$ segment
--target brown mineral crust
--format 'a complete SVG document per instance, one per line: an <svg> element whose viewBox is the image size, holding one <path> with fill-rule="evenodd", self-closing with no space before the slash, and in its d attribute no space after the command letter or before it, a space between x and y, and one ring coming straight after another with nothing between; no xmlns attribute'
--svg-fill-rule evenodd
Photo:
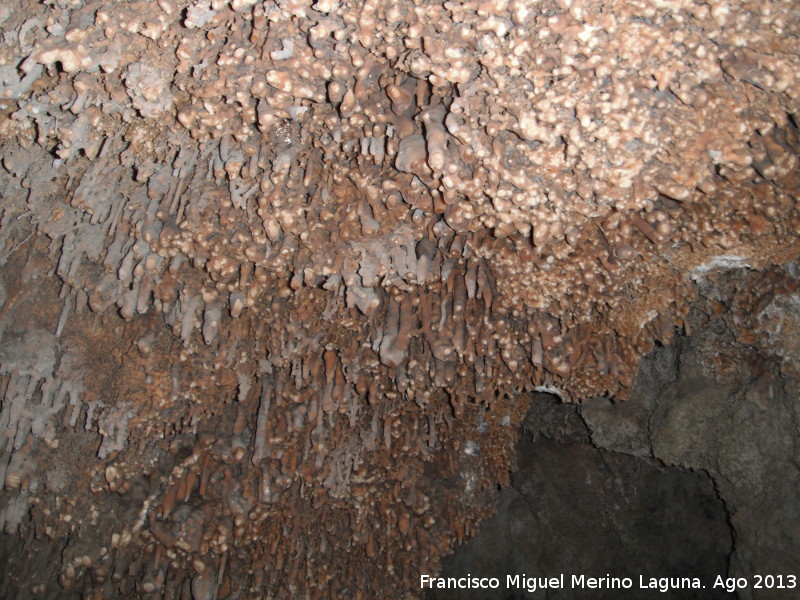
<svg viewBox="0 0 800 600"><path fill-rule="evenodd" d="M0 363L4 529L22 536L35 530L64 549L57 578L67 594L106 597L399 597L416 594L418 573L435 571L440 557L475 531L505 480L529 390L556 390L566 401L598 396L626 397L641 355L692 325L689 312L702 296L702 281L720 269L747 268L767 273L798 259L800 24L791 2L506 2L429 3L215 0L108 3L59 1L0 12L0 87L2 331L9 349L40 341L43 354L5 352ZM798 351L775 337L797 292L770 291L783 280L768 277L757 297L745 289L734 307L737 335L793 366ZM29 594L18 575L8 574L1 587L9 597ZM42 465L63 452L68 480Z"/></svg>

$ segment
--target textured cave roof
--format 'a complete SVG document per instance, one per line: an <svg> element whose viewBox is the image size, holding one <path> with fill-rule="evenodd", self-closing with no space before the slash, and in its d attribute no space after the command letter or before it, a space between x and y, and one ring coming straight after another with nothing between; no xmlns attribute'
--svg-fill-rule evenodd
<svg viewBox="0 0 800 600"><path fill-rule="evenodd" d="M487 514L513 459L514 436L531 390L549 390L567 400L628 395L639 359L654 346L698 325L691 306L718 314L705 289L719 271L737 269L758 275L735 298L741 339L793 365L795 352L774 334L798 300L792 263L798 256L800 18L794 2L577 1L411 2L101 1L55 0L0 8L0 118L4 348L0 355L5 398L0 416L6 530L28 527L27 510L50 541L69 539L59 567L60 583L67 591L134 596L191 589L198 599L217 593L281 597L402 596ZM48 457L63 456L69 481L47 471ZM105 523L103 543L92 543L90 533Z"/></svg>

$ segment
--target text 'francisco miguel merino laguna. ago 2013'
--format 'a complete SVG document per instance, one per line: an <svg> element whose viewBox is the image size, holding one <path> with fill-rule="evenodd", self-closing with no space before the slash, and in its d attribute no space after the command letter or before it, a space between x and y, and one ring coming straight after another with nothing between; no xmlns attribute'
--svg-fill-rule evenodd
<svg viewBox="0 0 800 600"><path fill-rule="evenodd" d="M584 575L570 575L568 580L564 573L556 577L530 577L523 574L505 575L505 589L525 590L530 593L543 589L565 589L567 582L572 589L618 589L622 590L643 589L664 592L679 589L706 589L706 583L713 589L724 589L729 592L748 587L750 582L745 578L726 578L720 575L712 581L704 583L697 577L650 577L642 575L635 577L613 577L609 575L601 577L588 577ZM435 577L422 573L420 580L420 588L453 589L497 589L501 586L502 578L492 577L479 577L468 574L464 577ZM796 576L780 576L780 585L765 585L766 578L758 576L754 586L787 589L793 589L796 585Z"/></svg>

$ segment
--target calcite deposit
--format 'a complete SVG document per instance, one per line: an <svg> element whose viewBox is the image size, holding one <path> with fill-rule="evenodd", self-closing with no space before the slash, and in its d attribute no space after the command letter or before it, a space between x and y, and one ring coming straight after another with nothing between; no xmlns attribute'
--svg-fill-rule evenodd
<svg viewBox="0 0 800 600"><path fill-rule="evenodd" d="M773 269L799 259L800 20L795 1L683 0L498 0L482 2L187 0L23 0L0 7L0 301L0 506L3 554L16 566L0 575L3 597L290 598L417 598L419 572L436 572L441 556L474 534L508 479L517 432L532 391L552 391L566 401L628 396L641 355L692 326L687 316L694 305L761 320L757 342L797 369L797 349L780 334L796 324L797 292L785 293L789 271ZM729 308L699 300L705 279L732 266L766 273Z"/></svg>

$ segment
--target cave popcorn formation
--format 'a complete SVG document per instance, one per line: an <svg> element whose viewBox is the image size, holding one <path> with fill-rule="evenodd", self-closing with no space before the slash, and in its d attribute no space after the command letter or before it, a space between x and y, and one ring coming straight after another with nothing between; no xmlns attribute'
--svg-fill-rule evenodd
<svg viewBox="0 0 800 600"><path fill-rule="evenodd" d="M625 399L642 355L692 325L687 316L705 281L721 269L744 268L765 273L766 284L736 306L777 359L796 366L796 349L779 340L782 315L797 304L796 273L787 267L798 255L800 20L793 2L576 1L382 2L213 0L106 3L88 0L26 1L0 9L1 299L0 505L5 533L26 541L22 551L53 561L52 580L32 580L37 565L5 577L3 594L111 597L414 597L420 572L436 572L440 557L475 533L508 476L528 391L546 389L571 402L597 396Z"/></svg>

